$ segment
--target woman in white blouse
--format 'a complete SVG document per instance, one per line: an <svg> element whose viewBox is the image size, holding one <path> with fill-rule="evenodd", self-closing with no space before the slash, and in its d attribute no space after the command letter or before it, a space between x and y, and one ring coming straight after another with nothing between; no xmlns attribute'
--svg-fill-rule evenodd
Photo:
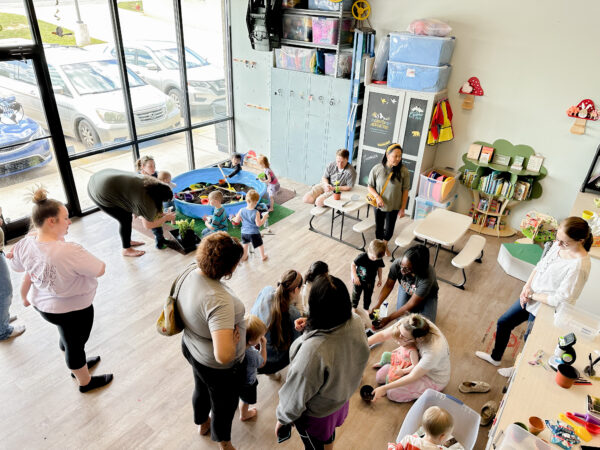
<svg viewBox="0 0 600 450"><path fill-rule="evenodd" d="M574 304L579 296L589 275L591 265L589 253L593 240L591 230L586 221L578 217L570 217L562 221L558 229L555 242L547 253L540 261L532 272L522 290L519 298L497 322L495 345L491 354L478 351L476 356L496 366L500 365L501 359L509 341L512 329L526 321L533 322L542 303L554 307L564 302ZM499 369L500 373L505 376L510 375L510 371L503 373L507 369ZM527 339L530 326L524 338Z"/></svg>

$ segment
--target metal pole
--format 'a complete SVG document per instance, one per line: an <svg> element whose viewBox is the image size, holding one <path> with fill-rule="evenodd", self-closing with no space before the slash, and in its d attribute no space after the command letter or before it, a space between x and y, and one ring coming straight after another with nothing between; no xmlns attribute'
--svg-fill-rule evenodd
<svg viewBox="0 0 600 450"><path fill-rule="evenodd" d="M79 7L78 0L74 0L75 8L76 8L77 22L75 22L79 24L83 23L81 19L80 11Z"/></svg>

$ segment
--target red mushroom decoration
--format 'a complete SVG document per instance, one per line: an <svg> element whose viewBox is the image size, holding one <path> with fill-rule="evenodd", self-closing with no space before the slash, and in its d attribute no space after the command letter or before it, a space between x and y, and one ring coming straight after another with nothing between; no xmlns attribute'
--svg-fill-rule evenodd
<svg viewBox="0 0 600 450"><path fill-rule="evenodd" d="M469 110L473 109L474 103L474 96L483 96L484 92L481 86L479 79L476 77L471 77L468 81L463 84L459 90L459 93L465 95L465 98L461 108Z"/></svg>
<svg viewBox="0 0 600 450"><path fill-rule="evenodd" d="M568 116L577 118L570 130L571 133L581 135L585 133L586 121L589 120L597 121L600 113L596 108L593 101L589 99L584 99L576 106L571 106L567 111Z"/></svg>

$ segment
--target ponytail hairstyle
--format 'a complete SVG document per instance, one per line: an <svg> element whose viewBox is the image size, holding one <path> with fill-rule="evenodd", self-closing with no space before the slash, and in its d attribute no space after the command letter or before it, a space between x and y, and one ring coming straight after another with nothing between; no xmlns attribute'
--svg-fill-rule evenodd
<svg viewBox="0 0 600 450"><path fill-rule="evenodd" d="M48 198L48 191L44 188L40 186L33 191L32 197L32 201L34 204L32 211L31 218L32 225L38 229L42 227L46 219L50 218L54 218L58 216L62 203L56 200Z"/></svg>
<svg viewBox="0 0 600 450"><path fill-rule="evenodd" d="M431 336L435 334L434 330L430 326L429 321L423 316L416 313L412 313L402 318L398 323L393 333L394 337L398 338L401 333L399 329L400 326L404 327L407 331L409 331L413 338L425 338L426 342Z"/></svg>
<svg viewBox="0 0 600 450"><path fill-rule="evenodd" d="M403 150L401 145L396 143L397 144L391 144L387 149L382 159L382 163L385 168L387 161L387 155L398 148L403 154ZM392 174L391 180L395 180L400 181L401 179L402 160L400 160L399 164L393 167L392 170L393 176Z"/></svg>
<svg viewBox="0 0 600 450"><path fill-rule="evenodd" d="M585 249L588 253L593 243L593 237L591 229L588 223L582 217L572 216L563 220L560 225L567 236L576 241L583 241L582 244Z"/></svg>
<svg viewBox="0 0 600 450"><path fill-rule="evenodd" d="M289 319L289 309L291 301L291 294L293 290L301 286L303 283L302 275L298 272L294 270L288 270L282 275L281 280L277 284L277 288L274 295L268 330L269 330L271 339L271 344L280 351L284 351L288 349L292 341L292 326L282 326L283 321Z"/></svg>
<svg viewBox="0 0 600 450"><path fill-rule="evenodd" d="M324 262L319 260L312 263L308 270L304 276L304 281L307 283L311 283L315 280L318 275L324 275L328 273L328 265Z"/></svg>
<svg viewBox="0 0 600 450"><path fill-rule="evenodd" d="M144 155L136 161L135 167L137 172L141 172L143 167L147 162L151 161L155 161L153 157L149 155Z"/></svg>

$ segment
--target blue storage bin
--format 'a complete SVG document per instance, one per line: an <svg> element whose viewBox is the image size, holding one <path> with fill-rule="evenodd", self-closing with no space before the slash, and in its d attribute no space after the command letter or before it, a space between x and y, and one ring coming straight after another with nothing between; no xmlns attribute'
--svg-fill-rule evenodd
<svg viewBox="0 0 600 450"><path fill-rule="evenodd" d="M390 34L390 40L389 61L400 62L405 62L424 65L439 66L449 64L455 44L455 37L441 37L417 35L404 32L394 32Z"/></svg>
<svg viewBox="0 0 600 450"><path fill-rule="evenodd" d="M440 66L434 66L395 62L390 61L388 64L388 76L387 85L393 88L426 92L437 92L446 88L452 67L448 65Z"/></svg>
<svg viewBox="0 0 600 450"><path fill-rule="evenodd" d="M341 2L332 2L329 0L308 0L308 9L316 10L333 11L339 11L340 5L345 12L351 10L352 5L355 0L344 0Z"/></svg>

